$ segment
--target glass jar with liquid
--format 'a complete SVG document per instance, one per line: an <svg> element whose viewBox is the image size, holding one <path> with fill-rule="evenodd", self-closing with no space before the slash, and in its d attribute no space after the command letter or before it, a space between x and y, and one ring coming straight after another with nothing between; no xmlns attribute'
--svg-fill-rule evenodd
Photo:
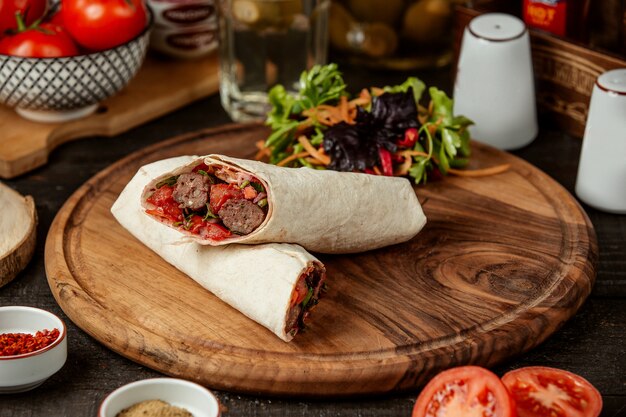
<svg viewBox="0 0 626 417"><path fill-rule="evenodd" d="M356 64L387 69L406 70L431 67L442 67L450 63L453 57L452 48L452 10L454 3L465 4L465 1L455 0L333 0L330 7L329 36L330 44L336 56Z"/></svg>

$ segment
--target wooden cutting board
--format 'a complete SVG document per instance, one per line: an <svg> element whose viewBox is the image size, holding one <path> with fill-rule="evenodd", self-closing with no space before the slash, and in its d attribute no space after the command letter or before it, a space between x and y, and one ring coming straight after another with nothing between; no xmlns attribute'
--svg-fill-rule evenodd
<svg viewBox="0 0 626 417"><path fill-rule="evenodd" d="M598 249L592 224L576 201L564 188L533 166L509 154L474 142L473 167L483 167L509 162L512 169L499 175L477 179L454 177L415 188L429 221L423 231L409 242L358 255L319 256L328 269L329 291L315 310L310 327L288 344L225 304L150 251L117 224L109 211L116 197L141 165L175 155L218 153L250 158L255 154L254 142L268 134L260 125L232 125L175 138L135 153L99 173L73 194L60 211L50 228L45 251L46 272L53 295L72 321L107 347L145 366L220 389L278 395L333 396L412 390L446 367L471 363L490 366L531 349L544 340L574 314L589 294L594 280ZM377 221L375 212L368 221Z"/></svg>
<svg viewBox="0 0 626 417"><path fill-rule="evenodd" d="M149 121L218 91L219 86L217 57L213 55L195 60L175 60L148 55L141 69L127 87L118 94L103 102L95 113L85 118L63 123L41 123L30 121L19 116L13 109L0 105L0 178L12 178L45 164L49 155L57 146L72 140L94 135L113 136Z"/></svg>

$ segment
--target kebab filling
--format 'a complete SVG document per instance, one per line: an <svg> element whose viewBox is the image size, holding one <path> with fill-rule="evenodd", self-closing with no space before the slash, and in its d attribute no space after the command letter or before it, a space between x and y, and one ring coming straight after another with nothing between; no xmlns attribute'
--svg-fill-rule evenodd
<svg viewBox="0 0 626 417"><path fill-rule="evenodd" d="M235 235L248 235L258 228L266 218L268 210L267 192L261 182L252 175L227 168L217 168L201 163L188 172L166 178L157 182L146 200L146 213L174 227L188 232L201 238L220 241Z"/></svg>
<svg viewBox="0 0 626 417"><path fill-rule="evenodd" d="M310 263L308 267L299 277L291 296L290 306L287 312L285 323L285 333L293 337L300 330L306 327L305 323L309 317L311 310L317 305L325 287L325 268L319 263Z"/></svg>

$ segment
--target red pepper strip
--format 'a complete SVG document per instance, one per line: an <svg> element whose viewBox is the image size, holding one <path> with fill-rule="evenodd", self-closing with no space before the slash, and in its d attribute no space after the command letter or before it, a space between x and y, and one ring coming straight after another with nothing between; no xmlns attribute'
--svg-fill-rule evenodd
<svg viewBox="0 0 626 417"><path fill-rule="evenodd" d="M396 142L398 146L409 148L412 148L415 144L418 138L418 130L415 128L410 128L406 129L404 134L404 138Z"/></svg>
<svg viewBox="0 0 626 417"><path fill-rule="evenodd" d="M393 169L390 151L381 147L378 148L379 156L380 161L383 175L388 176L393 176Z"/></svg>

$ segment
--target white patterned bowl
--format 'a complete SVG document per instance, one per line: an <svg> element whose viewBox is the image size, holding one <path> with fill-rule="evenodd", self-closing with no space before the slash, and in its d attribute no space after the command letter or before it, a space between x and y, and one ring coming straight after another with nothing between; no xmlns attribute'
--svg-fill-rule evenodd
<svg viewBox="0 0 626 417"><path fill-rule="evenodd" d="M26 58L0 54L0 102L16 110L22 117L41 122L57 122L71 120L89 115L97 109L98 103L117 93L124 88L137 73L145 57L149 41L152 16L149 12L149 21L145 29L133 39L126 43L110 49L78 56L51 58Z"/></svg>
<svg viewBox="0 0 626 417"><path fill-rule="evenodd" d="M67 333L65 325L61 319L52 313L37 308L21 306L0 307L0 333L29 333L33 334L44 329L50 330L57 328L60 334L56 340L49 345L39 350L29 353L12 356L0 356L0 394L21 392L33 389L40 385L47 379L61 369L66 361L67 355Z"/></svg>
<svg viewBox="0 0 626 417"><path fill-rule="evenodd" d="M115 417L123 410L137 403L150 400L160 400L168 403L173 406L184 408L195 417L219 417L221 414L219 402L212 392L193 382L175 378L153 378L132 382L117 389L108 395L101 404L97 417Z"/></svg>

